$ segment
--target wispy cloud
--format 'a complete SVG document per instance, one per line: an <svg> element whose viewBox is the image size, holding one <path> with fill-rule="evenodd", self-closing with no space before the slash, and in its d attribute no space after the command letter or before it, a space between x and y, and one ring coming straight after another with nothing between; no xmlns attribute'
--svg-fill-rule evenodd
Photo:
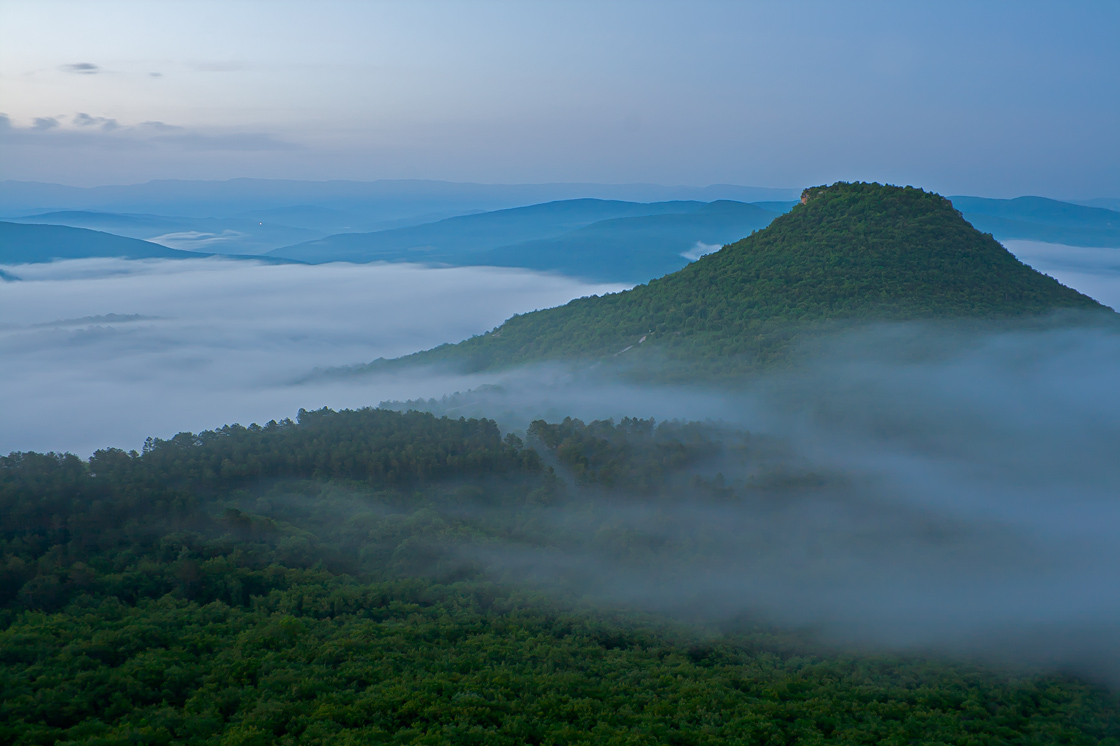
<svg viewBox="0 0 1120 746"><path fill-rule="evenodd" d="M185 128L178 126L169 124L159 121L143 121L136 127L161 132L181 131Z"/></svg>
<svg viewBox="0 0 1120 746"><path fill-rule="evenodd" d="M680 255L690 261L695 261L708 254L718 251L723 247L719 244L708 244L698 241L695 245L687 251Z"/></svg>
<svg viewBox="0 0 1120 746"><path fill-rule="evenodd" d="M4 141L8 144L49 146L96 147L107 149L168 148L191 152L217 151L234 152L286 151L302 149L302 145L284 140L268 132L223 131L210 128L189 128L158 121L147 121L132 125L123 125L117 119L80 112L71 117L68 126L64 122L65 117L36 117L29 126L15 126L6 115L0 115L0 130L4 131Z"/></svg>
<svg viewBox="0 0 1120 746"><path fill-rule="evenodd" d="M63 65L60 69L66 72L83 75L92 75L102 72L102 68L95 64L87 62L74 63Z"/></svg>
<svg viewBox="0 0 1120 746"><path fill-rule="evenodd" d="M104 117L93 117L86 113L79 113L72 119L77 126L87 127L94 126L98 127L104 131L112 131L119 128L118 120Z"/></svg>

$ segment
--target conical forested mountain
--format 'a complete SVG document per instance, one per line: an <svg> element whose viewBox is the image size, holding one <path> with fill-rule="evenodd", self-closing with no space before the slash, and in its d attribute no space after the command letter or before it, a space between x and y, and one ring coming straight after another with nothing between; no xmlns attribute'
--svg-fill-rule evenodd
<svg viewBox="0 0 1120 746"><path fill-rule="evenodd" d="M548 360L601 358L628 349L628 357L654 349L662 357L732 372L780 357L791 339L834 322L966 318L993 319L1043 314L1060 309L1104 310L1102 305L1020 262L990 235L978 232L944 197L916 188L864 183L839 183L805 190L800 204L767 227L674 273L622 293L579 299L557 308L516 316L490 333L405 358L415 362L458 361L475 370Z"/></svg>

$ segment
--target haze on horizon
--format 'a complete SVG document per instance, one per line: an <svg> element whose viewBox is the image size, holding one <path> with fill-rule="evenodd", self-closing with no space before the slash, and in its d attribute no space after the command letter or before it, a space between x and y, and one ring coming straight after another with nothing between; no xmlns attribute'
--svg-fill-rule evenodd
<svg viewBox="0 0 1120 746"><path fill-rule="evenodd" d="M1071 200L1120 195L1120 5L1111 2L883 4L679 2L545 3L164 2L7 0L0 13L0 178L89 186L163 178L224 179L239 177L322 179L420 178L501 183L577 182L745 185L791 187L858 179L917 185L943 193L1006 197L1033 194Z"/></svg>

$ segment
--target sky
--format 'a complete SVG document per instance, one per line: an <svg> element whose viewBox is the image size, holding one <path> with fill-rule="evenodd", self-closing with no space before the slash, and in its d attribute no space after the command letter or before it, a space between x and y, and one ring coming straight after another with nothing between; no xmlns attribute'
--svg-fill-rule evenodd
<svg viewBox="0 0 1120 746"><path fill-rule="evenodd" d="M590 182L791 187L858 179L918 185L943 193L1006 197L1034 194L1070 200L1120 196L1120 3L1112 2L757 2L282 2L161 2L5 0L0 10L0 178L89 186L160 178L223 179L242 177L313 179L423 178L492 183Z"/></svg>

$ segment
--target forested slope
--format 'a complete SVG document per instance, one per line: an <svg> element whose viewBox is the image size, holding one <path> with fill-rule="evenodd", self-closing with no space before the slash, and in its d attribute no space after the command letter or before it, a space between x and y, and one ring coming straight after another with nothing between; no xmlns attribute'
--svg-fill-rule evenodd
<svg viewBox="0 0 1120 746"><path fill-rule="evenodd" d="M718 446L702 427L646 422L533 424L534 451L485 420L454 420L376 410L334 413L323 409L290 421L149 441L142 454L105 450L85 462L71 456L26 453L0 458L0 743L292 744L297 743L659 744L924 743L1117 744L1120 704L1111 692L1072 677L999 670L933 658L838 651L773 629L742 622L715 634L633 611L591 606L576 597L515 582L495 582L469 547L555 543L545 520L557 506L598 493L604 506L665 504L673 475L703 463ZM652 549L614 530L587 537L602 549L644 566ZM690 500L726 502L744 498L729 486L693 480ZM789 486L754 486L773 502ZM574 512L584 514L597 503L575 503Z"/></svg>
<svg viewBox="0 0 1120 746"><path fill-rule="evenodd" d="M646 356L671 363L666 369L689 376L732 374L781 357L792 339L831 323L926 319L1003 319L1042 315L1061 309L1104 310L1100 304L1021 263L989 235L982 234L965 221L946 198L918 189L859 183L806 189L804 202L767 227L672 274L625 292L575 300L564 306L513 317L491 333L402 359L409 363L449 362L471 369L497 368L547 360L595 360L627 350L630 357Z"/></svg>

